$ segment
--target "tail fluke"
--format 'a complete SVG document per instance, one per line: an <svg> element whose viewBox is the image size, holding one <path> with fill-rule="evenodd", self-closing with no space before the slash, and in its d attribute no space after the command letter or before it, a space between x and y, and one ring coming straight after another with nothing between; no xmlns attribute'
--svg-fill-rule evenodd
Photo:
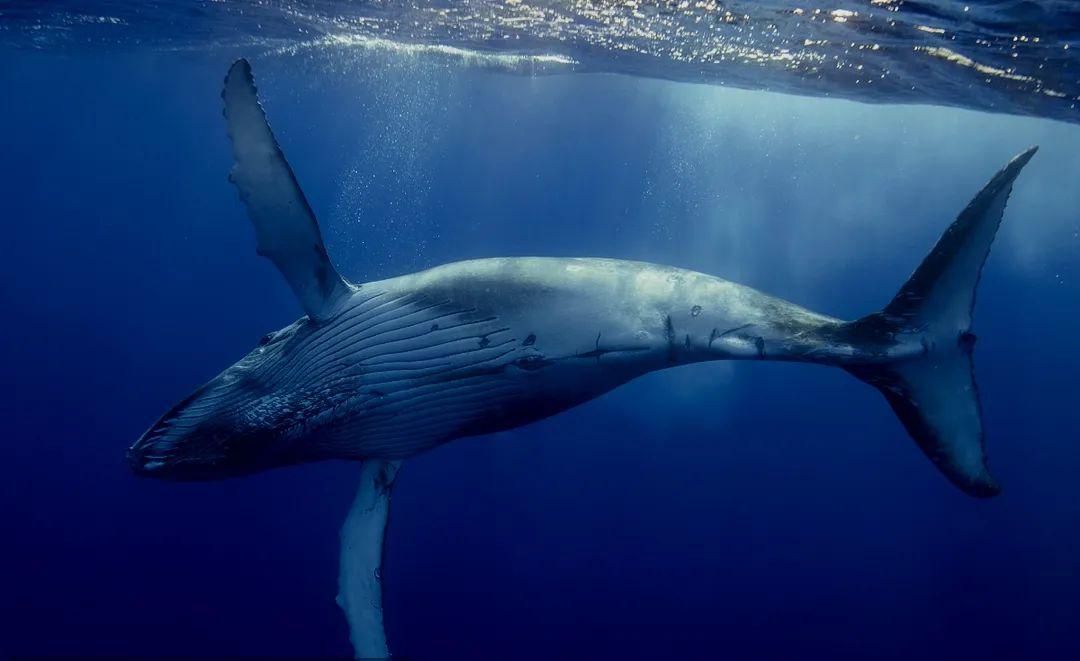
<svg viewBox="0 0 1080 661"><path fill-rule="evenodd" d="M851 373L880 390L920 448L951 481L972 497L994 497L1000 490L987 468L979 399L974 377L972 353L976 337L970 331L977 284L1017 175L1038 149L1033 147L1012 159L971 201L884 310L852 323L854 330L880 338L884 336L894 341L917 337L923 346L922 355L889 363L847 367Z"/></svg>

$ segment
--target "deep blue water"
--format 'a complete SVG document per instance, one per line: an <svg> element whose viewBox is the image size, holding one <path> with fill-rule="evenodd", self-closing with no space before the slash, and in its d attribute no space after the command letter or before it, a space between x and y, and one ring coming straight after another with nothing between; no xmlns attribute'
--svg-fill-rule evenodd
<svg viewBox="0 0 1080 661"><path fill-rule="evenodd" d="M504 255L606 256L667 263L728 277L826 313L853 318L883 306L972 194L1011 156L1034 143L1043 147L1018 181L981 285L976 313L977 365L991 465L1005 491L992 501L971 500L947 483L913 445L879 394L838 370L785 364L705 364L652 374L570 412L513 432L457 441L405 463L395 490L384 575L390 647L402 656L457 658L709 658L1077 658L1080 654L1080 444L1077 419L1080 317L1080 126L929 106L874 106L609 75L510 76L424 58L370 54L343 61L265 55L252 60L271 122L323 226L330 252L346 277L361 282L464 258ZM136 479L127 470L123 451L163 410L301 312L273 266L255 255L252 231L226 173L232 164L217 95L232 52L149 52L0 52L0 212L5 236L0 253L0 512L0 655L348 656L347 628L336 606L337 532L355 489L356 464L323 462L217 483L179 484Z"/></svg>

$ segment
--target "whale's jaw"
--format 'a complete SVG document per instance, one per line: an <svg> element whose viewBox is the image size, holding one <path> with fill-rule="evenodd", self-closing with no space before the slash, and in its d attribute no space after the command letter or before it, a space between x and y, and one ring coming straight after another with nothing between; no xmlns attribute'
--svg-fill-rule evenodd
<svg viewBox="0 0 1080 661"><path fill-rule="evenodd" d="M245 475L287 463L298 463L289 454L289 448L297 446L293 442L295 425L290 425L289 413L302 415L303 411L289 411L286 404L297 398L288 389L270 388L267 376L287 365L287 353L282 350L283 340L294 336L296 324L281 331L267 335L256 349L169 409L129 447L126 457L131 471L138 476L174 480L209 480Z"/></svg>
<svg viewBox="0 0 1080 661"><path fill-rule="evenodd" d="M251 473L256 464L253 450L267 441L232 423L234 418L228 409L221 406L221 397L213 397L213 381L183 400L169 410L128 449L126 457L131 471L137 476L181 481L217 479Z"/></svg>

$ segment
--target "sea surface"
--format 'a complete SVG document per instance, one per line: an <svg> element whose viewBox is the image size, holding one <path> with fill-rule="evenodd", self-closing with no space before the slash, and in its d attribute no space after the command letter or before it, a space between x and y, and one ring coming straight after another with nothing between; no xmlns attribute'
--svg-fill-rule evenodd
<svg viewBox="0 0 1080 661"><path fill-rule="evenodd" d="M273 265L255 254L253 231L227 175L232 160L221 114L221 80L235 57L249 57L272 125L323 228L329 253L345 277L361 283L467 258L534 255L614 257L676 265L735 280L818 311L851 319L883 307L974 193L1012 156L1036 143L1041 149L1018 179L980 286L975 316L976 366L991 468L1004 489L996 499L972 500L950 485L919 452L878 393L839 370L792 364L710 363L656 372L568 412L518 430L453 442L404 463L395 488L383 572L389 647L406 658L530 659L598 658L1080 659L1080 3L1072 2L566 2L97 2L0 2L0 656L191 657L349 657L346 622L336 606L338 533L356 486L358 464L324 461L213 483L166 483L131 476L124 451L164 410L302 312Z"/></svg>

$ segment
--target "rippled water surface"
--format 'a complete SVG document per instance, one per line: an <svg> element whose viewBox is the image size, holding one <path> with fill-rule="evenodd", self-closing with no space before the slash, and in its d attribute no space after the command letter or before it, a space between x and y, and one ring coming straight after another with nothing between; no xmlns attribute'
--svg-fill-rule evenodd
<svg viewBox="0 0 1080 661"><path fill-rule="evenodd" d="M929 103L1039 116L1074 122L1080 120L1080 2L844 0L829 3L686 0L651 2L643 0L599 1L501 0L369 2L203 0L199 2L0 2L0 40L26 48L54 49L87 46L199 49L242 46L290 52L331 48L366 48L420 51L533 73L541 71L611 72L879 102Z"/></svg>

